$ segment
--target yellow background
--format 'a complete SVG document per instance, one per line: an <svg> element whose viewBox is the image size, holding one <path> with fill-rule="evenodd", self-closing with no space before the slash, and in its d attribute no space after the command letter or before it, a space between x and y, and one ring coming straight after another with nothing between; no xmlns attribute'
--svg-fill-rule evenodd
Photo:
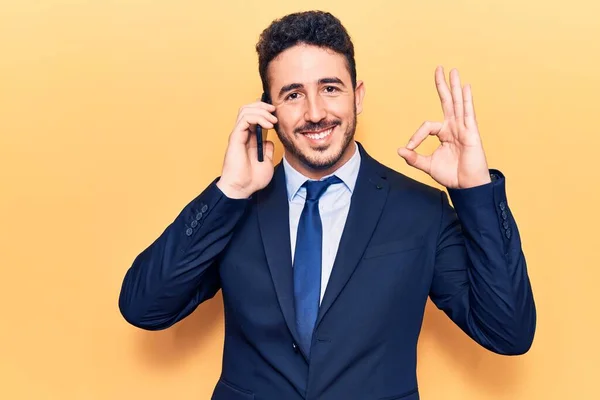
<svg viewBox="0 0 600 400"><path fill-rule="evenodd" d="M538 309L537 337L528 355L514 358L492 355L465 337L445 316L429 304L419 345L419 379L422 399L599 399L600 357L598 316L600 200L598 115L600 111L600 3L593 0L552 1L544 0L441 0L369 1L352 4L347 0L325 2L150 0L111 1L1 0L0 15L0 399L208 399L220 372L223 329L221 294L174 327L162 332L145 332L129 326L118 313L117 301L122 278L136 255L160 234L183 207L219 174L227 139L241 105L255 100L261 91L254 46L262 28L286 13L315 7L331 11L347 26L356 46L358 74L366 83L365 111L359 118L358 138L372 155L397 170L433 185L432 179L406 165L395 152L425 120L442 118L432 75L437 64L458 68L465 83L472 83L477 114L490 166L506 173L509 200L521 232ZM422 145L425 153L435 148L434 138Z"/></svg>

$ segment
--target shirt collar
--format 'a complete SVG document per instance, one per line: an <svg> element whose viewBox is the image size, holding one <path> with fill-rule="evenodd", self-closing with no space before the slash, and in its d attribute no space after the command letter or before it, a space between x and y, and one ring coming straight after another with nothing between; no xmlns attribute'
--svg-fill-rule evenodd
<svg viewBox="0 0 600 400"><path fill-rule="evenodd" d="M348 190L352 193L355 186L359 171L361 158L359 149L357 144L354 141L355 151L352 157L343 165L331 174L324 177L322 179L335 175L342 180ZM283 161L283 165L285 172L288 200L291 201L298 193L305 181L309 179L292 167L287 160L284 154Z"/></svg>

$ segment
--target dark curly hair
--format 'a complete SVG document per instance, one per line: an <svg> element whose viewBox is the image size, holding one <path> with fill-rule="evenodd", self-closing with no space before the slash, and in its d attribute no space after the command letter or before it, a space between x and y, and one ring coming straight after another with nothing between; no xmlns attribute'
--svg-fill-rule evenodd
<svg viewBox="0 0 600 400"><path fill-rule="evenodd" d="M259 62L259 72L262 82L264 92L268 95L269 91L269 86L267 78L267 69L270 62L283 51L298 44L308 44L328 48L345 56L350 74L353 88L356 88L356 69L354 55L354 46L348 33L338 18L327 12L319 11L306 11L287 15L272 22L261 34L256 46Z"/></svg>

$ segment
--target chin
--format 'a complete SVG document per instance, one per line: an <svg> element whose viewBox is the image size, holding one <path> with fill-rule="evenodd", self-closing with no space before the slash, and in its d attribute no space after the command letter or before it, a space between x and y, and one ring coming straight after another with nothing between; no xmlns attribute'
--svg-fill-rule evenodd
<svg viewBox="0 0 600 400"><path fill-rule="evenodd" d="M287 154L295 159L303 165L309 170L316 171L325 171L335 166L344 156L354 137L354 128L350 132L338 131L339 125L333 135L344 133L339 137L331 136L329 143L307 143L304 137L291 138L276 129L276 132Z"/></svg>
<svg viewBox="0 0 600 400"><path fill-rule="evenodd" d="M331 146L326 149L312 149L307 152L303 152L302 158L305 164L309 167L313 169L321 170L330 168L334 165L342 158L343 154L343 149L337 148L337 150Z"/></svg>
<svg viewBox="0 0 600 400"><path fill-rule="evenodd" d="M330 144L325 146L315 147L310 147L306 150L299 153L301 154L296 154L297 158L308 168L315 171L321 171L329 169L336 165L343 157L351 141L351 140L340 143Z"/></svg>

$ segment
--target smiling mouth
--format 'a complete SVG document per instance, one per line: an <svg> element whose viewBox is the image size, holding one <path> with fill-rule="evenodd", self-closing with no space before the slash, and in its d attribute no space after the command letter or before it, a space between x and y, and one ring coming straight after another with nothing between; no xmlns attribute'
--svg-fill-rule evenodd
<svg viewBox="0 0 600 400"><path fill-rule="evenodd" d="M336 126L334 126L319 132L304 133L304 135L313 140L318 140L327 138L332 132L335 127Z"/></svg>

